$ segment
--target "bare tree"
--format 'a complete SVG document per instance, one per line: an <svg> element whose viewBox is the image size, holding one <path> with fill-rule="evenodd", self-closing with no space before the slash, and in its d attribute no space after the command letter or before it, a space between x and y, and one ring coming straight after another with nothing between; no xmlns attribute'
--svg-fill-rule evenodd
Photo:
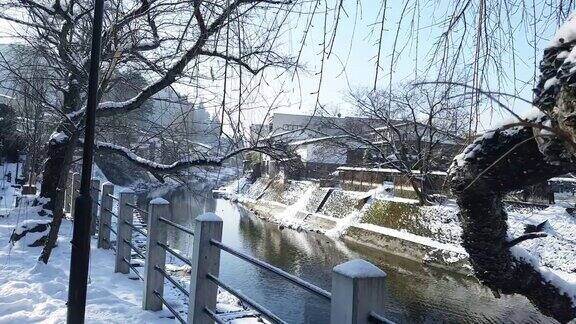
<svg viewBox="0 0 576 324"><path fill-rule="evenodd" d="M3 72L3 77L0 83L0 88L11 98L10 103L15 109L15 126L17 125L22 140L25 147L22 153L26 154L25 173L27 177L28 185L36 184L36 178L40 172L43 155L42 145L48 140L51 130L51 126L57 122L47 114L49 110L45 105L45 100L49 97L48 90L50 86L51 75L45 71L46 63L27 46L17 45L7 45L0 55L0 68Z"/></svg>
<svg viewBox="0 0 576 324"><path fill-rule="evenodd" d="M176 2L160 0L142 1L115 0L106 3L105 25L103 33L100 90L103 98L115 87L126 71L143 71L148 82L130 98L119 101L102 101L97 108L97 118L113 118L141 110L144 103L162 90L184 78L196 87L203 87L208 81L225 83L239 68L257 76L265 68L274 66L284 68L292 66L293 61L278 51L276 34L281 30L282 22L295 6L289 1L265 0L236 0L225 3L208 1ZM49 75L55 76L50 84L52 96L43 102L58 123L47 147L40 195L46 199L45 209L50 210L53 218L45 247L40 258L43 262L47 262L56 240L62 217L63 191L66 177L82 134L89 61L91 21L90 16L92 6L90 1L78 0L63 1L29 0L25 1L6 1L1 4L0 18L20 26L18 37L42 57ZM217 156L186 156L170 164L146 163L127 148L111 143L99 142L97 146L98 150L115 151L131 161L154 171L165 173L189 166L218 165L226 159L247 149L243 148ZM221 117L226 117L226 89L223 97ZM275 19L263 19L264 15L275 15Z"/></svg>
<svg viewBox="0 0 576 324"><path fill-rule="evenodd" d="M345 135L333 139L341 143L351 142L356 148L356 154L362 154L362 158L356 159L355 164L366 166L391 168L400 172L410 183L421 204L428 204L427 180L431 171L446 170L453 156L460 151L465 141L463 137L467 132L468 120L467 108L463 99L452 95L454 90L451 86L442 87L423 85L419 86L403 85L393 90L391 94L386 91L375 91L368 89L360 89L349 93L349 100L355 109L355 114L362 118L355 119L355 123L344 125L330 123L330 127L337 128Z"/></svg>

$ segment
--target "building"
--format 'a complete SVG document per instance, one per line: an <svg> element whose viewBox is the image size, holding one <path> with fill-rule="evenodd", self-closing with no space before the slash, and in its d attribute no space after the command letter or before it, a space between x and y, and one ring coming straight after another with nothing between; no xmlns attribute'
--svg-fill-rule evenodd
<svg viewBox="0 0 576 324"><path fill-rule="evenodd" d="M464 139L449 132L417 122L402 120L391 121L358 117L335 117L313 116L279 113L272 116L268 124L255 124L250 127L251 138L261 142L266 142L283 145L300 157L298 161L289 161L281 165L265 155L261 156L262 170L263 174L274 175L282 170L290 178L327 178L341 166L393 167L401 147L405 161L414 168L419 168L418 161L422 160L424 149L431 154L425 154L427 159L435 160L434 169L445 170L453 157L464 145Z"/></svg>
<svg viewBox="0 0 576 324"><path fill-rule="evenodd" d="M300 161L285 162L281 169L274 160L265 155L261 156L262 164L262 170L264 174L275 174L282 169L291 178L317 178L326 177L338 167L347 163L347 153L353 142L345 138L350 134L366 132L372 127L381 126L383 122L366 118L352 117L334 117L301 115L297 114L275 113L271 117L268 123L250 125L250 135L252 140L265 141L276 143L281 143L300 156Z"/></svg>

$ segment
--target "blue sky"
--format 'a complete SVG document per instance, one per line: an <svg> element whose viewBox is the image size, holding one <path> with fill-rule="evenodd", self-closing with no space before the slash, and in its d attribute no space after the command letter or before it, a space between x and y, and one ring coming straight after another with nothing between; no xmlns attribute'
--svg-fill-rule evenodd
<svg viewBox="0 0 576 324"><path fill-rule="evenodd" d="M378 26L373 25L381 19L381 1L362 1L362 10L354 27L355 12L355 1L347 4L348 17L342 15L332 55L325 61L320 99L321 103L348 115L353 111L343 98L350 88L373 87L375 72L375 57L377 53ZM524 24L522 20L523 13L517 8L510 8L512 15L509 22L505 19L504 24L509 25L514 29L512 41L495 45L496 51L503 53L501 64L502 77L499 83L492 69L483 88L516 94L530 100L533 83L534 67L541 57L544 48L554 33L557 21L539 19L536 25L538 37L533 38L534 30ZM428 67L434 43L444 28L432 25L445 17L453 10L451 5L454 1L421 1L420 30L418 34L419 46L416 52L415 34L410 39L405 33L412 17L411 11L405 11L396 48L404 47L401 55L395 54L397 59L393 72L392 83L412 82L418 73L418 79L431 79L423 74ZM405 1L389 1L384 36L384 43L380 57L382 69L379 73L378 88L387 89L390 81L390 63L395 35ZM293 112L299 109L301 113L312 112L317 96L309 93L316 92L319 76L312 73L302 77L300 85L292 84L292 95L289 99L291 106L282 108L278 111ZM318 15L304 53L303 59L310 71L316 72L320 70L323 28L323 15ZM488 128L511 116L507 113L486 103L483 108L479 129ZM471 71L473 63L473 43L468 43L464 45L465 64L460 68L464 71ZM530 105L517 101L506 102L517 112L524 113L531 109ZM491 41L501 38L504 31L498 31L488 35ZM292 36L292 48L298 48L299 36ZM292 34L300 35L302 26L294 26ZM514 46L516 55L512 57L511 53L512 47L511 42ZM300 106L299 86L301 87L302 98ZM535 7L545 13L545 7ZM419 69L414 69L417 61ZM532 48L535 41L536 51Z"/></svg>

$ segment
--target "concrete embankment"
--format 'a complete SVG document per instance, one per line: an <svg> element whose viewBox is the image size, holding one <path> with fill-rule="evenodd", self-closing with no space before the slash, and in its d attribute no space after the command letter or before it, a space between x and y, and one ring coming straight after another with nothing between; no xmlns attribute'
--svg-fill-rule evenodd
<svg viewBox="0 0 576 324"><path fill-rule="evenodd" d="M469 273L469 266L466 253L459 243L460 229L456 216L456 207L452 205L422 207L415 204L413 200L394 197L387 191L385 186L364 192L348 191L337 188L325 188L312 181L292 181L284 182L261 178L252 184L244 184L241 189L236 184L237 193L227 195L263 219L276 223L280 226L301 230L321 232L331 237L338 237L346 241L351 241L420 262L462 273Z"/></svg>

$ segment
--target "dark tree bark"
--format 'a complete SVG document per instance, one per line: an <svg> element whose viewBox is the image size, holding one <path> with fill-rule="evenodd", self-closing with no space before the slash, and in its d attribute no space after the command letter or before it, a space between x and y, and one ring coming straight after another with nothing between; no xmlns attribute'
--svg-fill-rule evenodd
<svg viewBox="0 0 576 324"><path fill-rule="evenodd" d="M74 152L78 138L78 130L71 133L66 130L75 129L72 125L66 124L62 124L58 129L65 132L68 136L67 140L61 141L60 142L52 140L48 142L48 155L44 164L42 185L41 188L41 197L49 199L44 206L45 210L52 211L52 221L50 224L50 228L46 242L39 258L40 261L47 263L50 257L51 252L57 241L59 229L64 215L63 209L65 188L67 178L72 162Z"/></svg>
<svg viewBox="0 0 576 324"><path fill-rule="evenodd" d="M460 218L463 229L463 245L469 254L476 277L497 294L523 294L544 314L553 317L561 322L567 322L576 317L576 307L569 296L563 294L558 287L550 283L528 262L512 255L508 234L507 215L502 202L503 195L510 191L522 188L574 170L574 165L565 151L559 139L549 137L539 147L532 127L518 127L511 129L491 132L476 141L467 148L461 157L456 159L450 171L452 189L457 196L457 202L460 208Z"/></svg>

